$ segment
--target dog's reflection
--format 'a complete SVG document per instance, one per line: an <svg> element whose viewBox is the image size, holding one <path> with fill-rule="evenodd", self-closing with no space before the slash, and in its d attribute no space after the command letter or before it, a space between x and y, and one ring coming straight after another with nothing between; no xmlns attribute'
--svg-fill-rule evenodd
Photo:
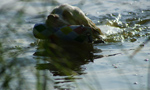
<svg viewBox="0 0 150 90"><path fill-rule="evenodd" d="M37 50L34 54L36 56L41 56L46 58L46 62L47 61L50 63L38 64L37 65L37 69L43 69L41 70L47 69L51 71L55 77L55 75L59 76L78 75L84 74L84 68L82 66L90 62L93 62L94 58L96 58L93 54L94 51L93 44L87 43L80 43L68 42L61 44L57 45L52 43L48 43L48 41L43 41L39 43Z"/></svg>

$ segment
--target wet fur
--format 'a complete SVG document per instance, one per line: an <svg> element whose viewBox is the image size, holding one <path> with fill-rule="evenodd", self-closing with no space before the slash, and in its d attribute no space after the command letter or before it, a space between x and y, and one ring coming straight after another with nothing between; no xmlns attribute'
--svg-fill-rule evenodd
<svg viewBox="0 0 150 90"><path fill-rule="evenodd" d="M99 28L86 16L85 15L78 7L72 6L68 4L64 4L62 5L61 5L53 9L53 10L47 18L46 23L48 27L60 27L66 25L82 25L90 27L93 29L93 36L94 38L98 38L99 40L99 35L103 35L103 34Z"/></svg>

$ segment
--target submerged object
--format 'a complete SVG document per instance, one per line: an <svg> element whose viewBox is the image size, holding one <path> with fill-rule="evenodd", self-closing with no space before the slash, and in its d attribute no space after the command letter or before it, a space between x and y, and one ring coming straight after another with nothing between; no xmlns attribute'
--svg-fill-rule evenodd
<svg viewBox="0 0 150 90"><path fill-rule="evenodd" d="M93 28L82 25L66 25L62 27L51 28L47 27L45 23L37 23L39 24L35 24L33 30L33 34L36 38L41 39L59 40L68 41L74 41L82 43L85 42L92 43L93 40L92 29Z"/></svg>

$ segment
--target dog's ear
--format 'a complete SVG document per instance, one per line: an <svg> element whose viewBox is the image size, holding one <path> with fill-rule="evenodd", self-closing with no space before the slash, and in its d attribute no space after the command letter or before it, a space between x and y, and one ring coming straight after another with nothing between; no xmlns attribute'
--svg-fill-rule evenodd
<svg viewBox="0 0 150 90"><path fill-rule="evenodd" d="M56 14L51 14L49 15L48 15L47 19L53 21L57 20L58 18L59 20L59 16Z"/></svg>
<svg viewBox="0 0 150 90"><path fill-rule="evenodd" d="M57 14L51 14L47 16L46 25L49 27L53 27L57 26L56 23L57 25L56 21L58 21L59 17Z"/></svg>

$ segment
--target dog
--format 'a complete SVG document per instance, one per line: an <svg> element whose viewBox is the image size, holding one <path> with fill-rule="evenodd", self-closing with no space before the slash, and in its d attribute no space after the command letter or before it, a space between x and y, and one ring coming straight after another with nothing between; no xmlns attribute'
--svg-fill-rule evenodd
<svg viewBox="0 0 150 90"><path fill-rule="evenodd" d="M48 15L45 23L49 28L62 27L66 25L81 25L92 28L92 37L93 39L98 41L98 42L102 43L104 42L100 35L103 35L102 31L84 14L81 9L77 8L79 7L72 6L68 4L62 4L62 5L55 7L50 14L51 15Z"/></svg>

